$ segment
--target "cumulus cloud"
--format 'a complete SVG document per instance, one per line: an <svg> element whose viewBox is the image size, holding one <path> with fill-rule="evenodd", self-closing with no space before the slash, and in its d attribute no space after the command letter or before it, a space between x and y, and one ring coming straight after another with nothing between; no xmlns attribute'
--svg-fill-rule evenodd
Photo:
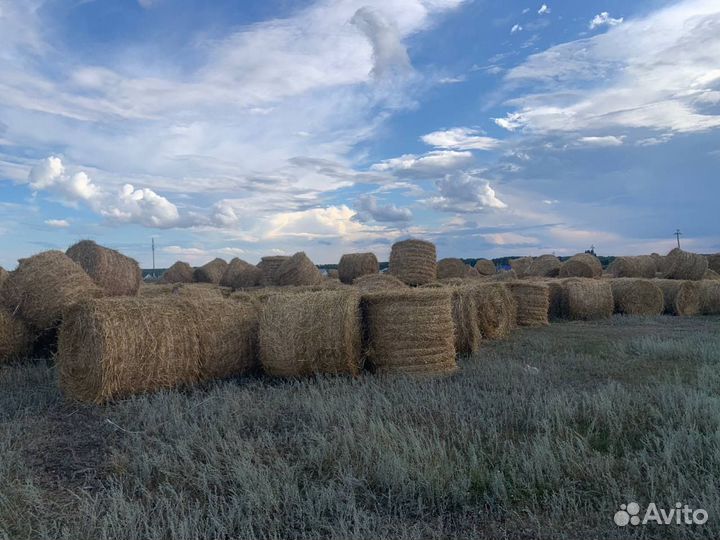
<svg viewBox="0 0 720 540"><path fill-rule="evenodd" d="M302 211L280 213L270 218L263 238L269 240L285 238L303 238L308 239L339 238L354 239L365 237L369 230L365 225L354 219L356 212L346 205L340 205L321 208L314 208Z"/></svg>
<svg viewBox="0 0 720 540"><path fill-rule="evenodd" d="M497 194L488 181L477 177L470 173L463 173L456 175L450 175L436 183L440 195L429 199L429 204L432 208L442 211L462 213L469 213L478 212L489 209L504 209L509 206L498 198Z"/></svg>
<svg viewBox="0 0 720 540"><path fill-rule="evenodd" d="M422 136L421 140L427 144L435 147L459 150L490 150L499 146L500 141L494 138L485 136L480 131L464 127L459 127L446 130L435 131Z"/></svg>
<svg viewBox="0 0 720 540"><path fill-rule="evenodd" d="M412 213L410 209L406 208L400 208L393 204L382 205L378 202L377 198L371 195L366 195L359 198L355 208L357 212L353 219L362 222L368 222L372 221L383 222L407 222L412 220Z"/></svg>
<svg viewBox="0 0 720 540"><path fill-rule="evenodd" d="M379 172L390 172L399 177L428 178L435 178L467 166L473 162L473 156L471 152L467 151L444 150L430 152L421 155L407 154L371 165L371 170Z"/></svg>
<svg viewBox="0 0 720 540"><path fill-rule="evenodd" d="M71 204L81 201L89 202L95 200L101 192L85 172L81 171L71 175L65 174L65 167L61 159L56 156L50 156L32 167L28 176L29 187L34 191L47 191L58 195L65 201Z"/></svg>
<svg viewBox="0 0 720 540"><path fill-rule="evenodd" d="M177 207L167 199L159 195L152 190L147 188L135 189L132 184L125 184L118 194L116 204L107 209L101 211L102 215L113 221L128 223L136 223L147 227L168 228L180 225L180 217Z"/></svg>
<svg viewBox="0 0 720 540"><path fill-rule="evenodd" d="M215 224L221 227L230 227L235 225L239 222L239 218L236 213L234 208L230 202L224 200L218 202L213 206L211 220Z"/></svg>
<svg viewBox="0 0 720 540"><path fill-rule="evenodd" d="M410 59L402 42L400 33L396 27L383 17L381 13L370 7L366 6L357 10L350 21L365 35L372 45L373 53L373 63L372 74L376 77L382 77L392 74L402 74L411 71Z"/></svg>
<svg viewBox="0 0 720 540"><path fill-rule="evenodd" d="M537 13L541 15L545 14L549 14L551 11L547 4L542 4L540 8L538 9Z"/></svg>
<svg viewBox="0 0 720 540"><path fill-rule="evenodd" d="M44 221L45 224L51 227L56 228L66 228L70 227L70 223L68 220L64 219L49 219Z"/></svg>
<svg viewBox="0 0 720 540"><path fill-rule="evenodd" d="M624 18L611 18L608 12L601 12L592 19L589 24L589 29L593 30L601 26L616 26L624 22Z"/></svg>
<svg viewBox="0 0 720 540"><path fill-rule="evenodd" d="M584 136L579 139L579 143L584 146L592 146L607 147L620 146L624 143L625 136L611 136Z"/></svg>

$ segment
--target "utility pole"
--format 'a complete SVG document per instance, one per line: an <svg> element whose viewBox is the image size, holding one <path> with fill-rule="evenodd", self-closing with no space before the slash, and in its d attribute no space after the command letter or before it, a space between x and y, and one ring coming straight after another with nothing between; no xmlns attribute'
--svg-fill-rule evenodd
<svg viewBox="0 0 720 540"><path fill-rule="evenodd" d="M155 246L154 237L151 238L152 242L152 274L153 278L154 278L156 274L155 269Z"/></svg>
<svg viewBox="0 0 720 540"><path fill-rule="evenodd" d="M676 236L677 240L677 246L679 250L680 248L680 237L683 233L678 228L674 234Z"/></svg>

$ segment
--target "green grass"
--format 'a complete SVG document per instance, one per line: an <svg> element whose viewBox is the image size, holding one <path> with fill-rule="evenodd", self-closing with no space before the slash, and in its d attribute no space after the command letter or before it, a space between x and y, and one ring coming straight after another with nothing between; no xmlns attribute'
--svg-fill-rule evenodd
<svg viewBox="0 0 720 540"><path fill-rule="evenodd" d="M45 362L0 367L0 539L83 539L310 538L720 538L720 503L717 484L720 473L720 318L614 318L604 322L555 324L548 328L518 331L508 341L487 344L478 356L461 360L461 373L438 381L364 375L357 379L322 377L291 382L256 378L220 382L198 388L137 397L99 408L66 402L57 390L55 370ZM669 508L677 501L708 510L710 518L705 526L616 527L611 518L621 504L634 500Z"/></svg>

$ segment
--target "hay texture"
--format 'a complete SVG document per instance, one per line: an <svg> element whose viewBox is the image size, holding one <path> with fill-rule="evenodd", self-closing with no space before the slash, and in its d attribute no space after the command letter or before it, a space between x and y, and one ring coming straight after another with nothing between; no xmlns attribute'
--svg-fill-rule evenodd
<svg viewBox="0 0 720 540"><path fill-rule="evenodd" d="M1 289L3 284L7 278L8 278L10 273L6 270L4 268L0 267L0 289Z"/></svg>
<svg viewBox="0 0 720 540"><path fill-rule="evenodd" d="M664 313L671 315L688 316L696 315L700 313L700 285L698 281L680 280L657 279L652 282L661 289L664 300Z"/></svg>
<svg viewBox="0 0 720 540"><path fill-rule="evenodd" d="M704 315L720 315L720 281L709 280L705 280L698 283L700 300L700 313Z"/></svg>
<svg viewBox="0 0 720 540"><path fill-rule="evenodd" d="M117 251L101 246L90 240L83 240L68 248L66 255L81 266L97 285L103 289L107 296L136 296L142 280L142 273L137 261L122 254Z"/></svg>
<svg viewBox="0 0 720 540"><path fill-rule="evenodd" d="M262 279L262 270L256 266L238 258L233 258L224 272L219 284L225 287L229 287L233 289L241 289L259 286Z"/></svg>
<svg viewBox="0 0 720 540"><path fill-rule="evenodd" d="M193 282L193 276L194 270L187 262L177 261L171 267L166 270L158 281L159 284L188 283Z"/></svg>
<svg viewBox="0 0 720 540"><path fill-rule="evenodd" d="M656 274L659 272L664 273L665 258L661 255L657 253L652 253L650 256L653 260L655 264L656 270Z"/></svg>
<svg viewBox="0 0 720 540"><path fill-rule="evenodd" d="M452 287L452 311L455 333L455 348L457 354L468 355L476 353L480 348L482 336L478 320L478 314L477 299L474 291L472 287L463 286L460 284Z"/></svg>
<svg viewBox="0 0 720 540"><path fill-rule="evenodd" d="M396 277L389 274L377 274L375 275L369 275L358 278L353 281L353 286L364 293L394 289L407 289L408 286Z"/></svg>
<svg viewBox="0 0 720 540"><path fill-rule="evenodd" d="M327 271L327 277L330 279L335 279L339 280L339 271L336 269L331 269Z"/></svg>
<svg viewBox="0 0 720 540"><path fill-rule="evenodd" d="M487 276L494 275L497 271L495 265L492 261L485 259L478 259L475 264L474 267L477 271L479 275L483 276Z"/></svg>
<svg viewBox="0 0 720 540"><path fill-rule="evenodd" d="M454 325L452 313L452 297L450 289L402 289L374 292L363 295L364 319L368 343L368 360L378 373L400 373L422 375L445 374L454 372L457 368L454 341Z"/></svg>
<svg viewBox="0 0 720 540"><path fill-rule="evenodd" d="M398 242L392 245L389 263L389 272L408 285L414 286L421 285L435 281L437 277L436 248L433 243L421 240L410 239Z"/></svg>
<svg viewBox="0 0 720 540"><path fill-rule="evenodd" d="M706 256L708 263L708 269L720 275L720 253L717 253Z"/></svg>
<svg viewBox="0 0 720 540"><path fill-rule="evenodd" d="M0 365L10 361L20 359L26 356L30 349L31 341L30 331L24 322L13 316L4 309L0 308Z"/></svg>
<svg viewBox="0 0 720 540"><path fill-rule="evenodd" d="M649 255L644 256L630 256L616 257L608 267L608 273L616 278L630 277L641 278L654 278L657 271L657 264L654 258Z"/></svg>
<svg viewBox="0 0 720 540"><path fill-rule="evenodd" d="M206 299L200 300L157 298L153 299L131 298L111 298L85 301L68 310L60 330L57 361L61 387L68 396L78 400L99 403L136 393L149 392L205 380L240 375L257 368L257 347L258 307L251 303Z"/></svg>
<svg viewBox="0 0 720 540"><path fill-rule="evenodd" d="M602 276L603 271L601 263L597 257L588 253L582 253L573 256L562 264L559 273L559 277L573 277L598 278Z"/></svg>
<svg viewBox="0 0 720 540"><path fill-rule="evenodd" d="M466 265L466 272L465 277L468 278L479 278L480 274L478 270L473 267L469 265Z"/></svg>
<svg viewBox="0 0 720 540"><path fill-rule="evenodd" d="M665 258L665 272L663 277L667 279L701 280L708 268L708 260L702 255L684 251L678 248L674 248Z"/></svg>
<svg viewBox="0 0 720 540"><path fill-rule="evenodd" d="M562 263L557 257L548 254L533 258L529 265L525 269L524 277L558 277Z"/></svg>
<svg viewBox="0 0 720 540"><path fill-rule="evenodd" d="M216 258L202 266L195 269L193 273L193 282L200 283L209 283L219 285L221 280L228 265L226 261L220 258Z"/></svg>
<svg viewBox="0 0 720 540"><path fill-rule="evenodd" d="M477 310L477 322L481 337L488 340L498 340L508 337L516 325L516 316L517 308L514 298L506 286L501 283L480 283L469 286L474 298L474 302Z"/></svg>
<svg viewBox="0 0 720 540"><path fill-rule="evenodd" d="M550 296L550 302L549 315L551 319L557 318L573 320L597 320L611 317L614 311L614 302L611 285L607 280L598 280L587 278L570 278L559 280L554 280L547 283L549 288Z"/></svg>
<svg viewBox="0 0 720 540"><path fill-rule="evenodd" d="M276 273L282 264L290 258L289 256L266 256L261 258L261 260L257 266L261 269L262 273L261 285L266 286L277 286Z"/></svg>
<svg viewBox="0 0 720 540"><path fill-rule="evenodd" d="M157 298L162 297L208 299L220 299L229 297L232 289L208 283L193 283L189 284L181 283L162 285L154 284L145 284L141 286L138 296L142 298Z"/></svg>
<svg viewBox="0 0 720 540"><path fill-rule="evenodd" d="M528 282L516 281L505 284L515 300L516 308L516 321L518 326L524 326L535 327L548 325L549 299L549 289L547 284L538 282Z"/></svg>
<svg viewBox="0 0 720 540"><path fill-rule="evenodd" d="M485 276L480 279L484 282L506 282L518 280L518 276L515 270L510 270L502 270L493 275Z"/></svg>
<svg viewBox="0 0 720 540"><path fill-rule="evenodd" d="M519 279L525 277L527 270L533 262L533 257L522 257L520 258L510 259L509 264L511 268L516 274Z"/></svg>
<svg viewBox="0 0 720 540"><path fill-rule="evenodd" d="M26 259L21 259L17 269L12 272L3 285L0 295L4 306L13 314L21 318L38 331L50 329L60 322L63 310L78 302L91 298L104 296L104 292L81 267L61 251L46 251Z"/></svg>
<svg viewBox="0 0 720 540"><path fill-rule="evenodd" d="M275 273L275 280L279 286L298 285L315 285L321 282L323 279L322 273L307 256L304 252L298 252L282 263Z"/></svg>
<svg viewBox="0 0 720 540"><path fill-rule="evenodd" d="M460 258L447 258L437 261L437 279L458 278L463 278L467 276L467 266Z"/></svg>
<svg viewBox="0 0 720 540"><path fill-rule="evenodd" d="M708 280L720 280L720 274L719 274L713 270L708 268L705 273L703 277L703 279Z"/></svg>
<svg viewBox="0 0 720 540"><path fill-rule="evenodd" d="M650 280L635 278L620 278L610 280L615 306L615 312L628 315L639 315L650 316L662 314L665 305L663 294L659 287Z"/></svg>
<svg viewBox="0 0 720 540"><path fill-rule="evenodd" d="M355 279L367 275L379 274L379 264L376 256L372 253L352 253L342 255L338 265L338 277L342 283L348 284L352 284Z"/></svg>
<svg viewBox="0 0 720 540"><path fill-rule="evenodd" d="M310 293L274 295L267 300L262 311L259 333L260 355L262 367L270 375L284 377L305 376L315 374L344 374L357 375L362 369L360 292L351 290L341 290Z"/></svg>

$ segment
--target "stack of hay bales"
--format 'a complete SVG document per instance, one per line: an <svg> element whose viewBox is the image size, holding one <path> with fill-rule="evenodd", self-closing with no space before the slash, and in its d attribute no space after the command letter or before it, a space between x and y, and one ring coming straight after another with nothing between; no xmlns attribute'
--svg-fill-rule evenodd
<svg viewBox="0 0 720 540"><path fill-rule="evenodd" d="M421 240L411 239L398 242L392 245L389 263L389 272L408 285L415 286L421 285L435 281L437 277L436 248L433 243Z"/></svg>
<svg viewBox="0 0 720 540"><path fill-rule="evenodd" d="M452 287L452 310L455 332L455 348L457 354L468 355L476 353L480 348L482 336L478 320L478 311L476 294L473 288L460 285Z"/></svg>
<svg viewBox="0 0 720 540"><path fill-rule="evenodd" d="M100 403L119 397L213 379L244 374L257 368L257 347L258 307L252 303L205 299L201 300L179 299L108 298L83 301L68 310L60 330L57 361L61 387L67 395L77 400Z"/></svg>
<svg viewBox="0 0 720 540"><path fill-rule="evenodd" d="M238 258L233 258L225 270L219 284L222 286L237 289L247 288L259 286L262 279L262 270L257 267L246 262Z"/></svg>
<svg viewBox="0 0 720 540"><path fill-rule="evenodd" d="M376 256L372 253L353 253L342 255L338 265L337 276L342 283L348 284L352 284L355 279L367 275L371 275L378 274L379 270L379 264Z"/></svg>
<svg viewBox="0 0 720 540"><path fill-rule="evenodd" d="M687 316L697 315L700 311L700 283L696 281L657 279L652 282L661 289L664 300L664 313L672 315Z"/></svg>
<svg viewBox="0 0 720 540"><path fill-rule="evenodd" d="M226 261L220 258L216 258L202 266L195 269L193 275L193 281L199 283L210 283L218 286L228 265Z"/></svg>
<svg viewBox="0 0 720 540"><path fill-rule="evenodd" d="M660 315L663 311L665 307L665 303L662 291L653 281L639 278L619 278L610 280L615 306L615 312L628 315L640 315L649 316Z"/></svg>
<svg viewBox="0 0 720 540"><path fill-rule="evenodd" d="M142 280L142 273L137 261L122 254L117 251L103 247L90 240L83 240L68 248L66 255L81 266L97 285L103 289L107 296L136 296Z"/></svg>
<svg viewBox="0 0 720 540"><path fill-rule="evenodd" d="M602 265L597 257L588 253L582 253L573 256L562 264L559 274L560 277L571 277L600 278L602 275Z"/></svg>
<svg viewBox="0 0 720 540"><path fill-rule="evenodd" d="M556 256L547 254L549 255L542 255L532 260L529 265L525 269L523 274L527 277L558 277L562 263Z"/></svg>
<svg viewBox="0 0 720 540"><path fill-rule="evenodd" d="M652 256L647 255L643 256L624 256L615 258L612 263L608 266L608 271L614 278L654 278L657 272L657 264L655 260Z"/></svg>
<svg viewBox="0 0 720 540"><path fill-rule="evenodd" d="M474 269L482 276L488 276L493 275L497 272L495 265L492 261L485 259L478 259L475 264Z"/></svg>
<svg viewBox="0 0 720 540"><path fill-rule="evenodd" d="M352 289L311 293L273 295L266 300L260 320L259 335L260 356L262 367L268 374L282 377L305 376L313 374L343 374L358 375L362 367L360 293Z"/></svg>
<svg viewBox="0 0 720 540"><path fill-rule="evenodd" d="M81 267L61 251L46 251L26 259L20 259L18 268L11 273L3 285L0 296L3 305L12 313L20 317L37 331L42 332L56 326L61 320L63 311L74 304L90 298L104 297L104 292Z"/></svg>
<svg viewBox="0 0 720 540"><path fill-rule="evenodd" d="M567 279L548 281L550 298L549 317L553 319L586 320L597 320L611 317L614 310L614 301L610 282L586 278L567 278Z"/></svg>
<svg viewBox="0 0 720 540"><path fill-rule="evenodd" d="M717 254L712 254L707 256L708 265L708 269L711 270L717 274L720 274L720 253L715 253Z"/></svg>
<svg viewBox="0 0 720 540"><path fill-rule="evenodd" d="M516 321L519 326L527 326L531 327L544 326L549 324L548 318L549 308L549 289L547 284L538 282L527 282L518 281L505 283L515 301L517 307L516 314Z"/></svg>
<svg viewBox="0 0 720 540"><path fill-rule="evenodd" d="M6 309L0 307L0 365L13 360L22 358L29 352L31 341L30 331L24 322L17 318L12 316Z"/></svg>
<svg viewBox="0 0 720 540"><path fill-rule="evenodd" d="M455 353L451 291L446 288L434 289L395 289L363 294L364 315L368 342L368 359L378 373L435 374L453 373L457 368Z"/></svg>
<svg viewBox="0 0 720 540"><path fill-rule="evenodd" d="M187 262L177 261L171 267L166 270L158 281L158 284L189 283L192 283L194 270Z"/></svg>
<svg viewBox="0 0 720 540"><path fill-rule="evenodd" d="M262 273L261 285L266 286L274 286L278 285L276 278L276 273L282 264L290 258L289 256L266 256L261 258L261 260L257 266L261 269Z"/></svg>
<svg viewBox="0 0 720 540"><path fill-rule="evenodd" d="M471 285L470 288L474 296L474 300L477 310L477 320L480 333L483 339L492 340L498 340L508 337L516 325L517 306L512 295L506 286L501 283L481 283Z"/></svg>
<svg viewBox="0 0 720 540"><path fill-rule="evenodd" d="M700 313L704 315L720 315L720 281L710 280L705 280L698 283L699 287L700 303Z"/></svg>
<svg viewBox="0 0 720 540"><path fill-rule="evenodd" d="M460 258L445 258L437 261L437 279L458 278L463 278L467 276L468 267Z"/></svg>
<svg viewBox="0 0 720 540"><path fill-rule="evenodd" d="M674 248L665 258L665 272L663 277L667 279L701 280L708 268L708 260L702 255L684 251L678 248Z"/></svg>
<svg viewBox="0 0 720 540"><path fill-rule="evenodd" d="M376 274L374 275L368 275L358 278L353 281L353 286L364 293L392 289L408 289L407 285L394 276L387 274Z"/></svg>
<svg viewBox="0 0 720 540"><path fill-rule="evenodd" d="M522 278L526 276L526 272L528 268L529 268L533 261L533 257L522 257L509 260L510 267L516 274L518 278Z"/></svg>
<svg viewBox="0 0 720 540"><path fill-rule="evenodd" d="M298 252L283 262L274 274L274 278L278 286L301 285L315 285L321 282L323 277L321 272L307 256L304 252Z"/></svg>

